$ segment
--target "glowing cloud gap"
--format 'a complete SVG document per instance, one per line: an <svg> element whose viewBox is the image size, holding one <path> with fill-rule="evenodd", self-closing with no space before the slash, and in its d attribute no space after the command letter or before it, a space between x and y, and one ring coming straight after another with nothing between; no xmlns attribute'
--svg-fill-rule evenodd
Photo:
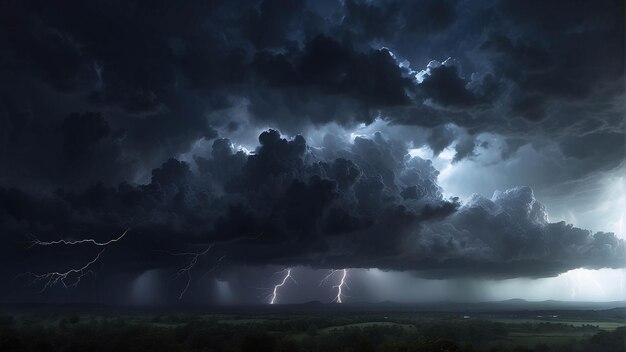
<svg viewBox="0 0 626 352"><path fill-rule="evenodd" d="M46 281L40 292L44 292L47 288L58 284L62 284L64 288L76 287L81 281L84 276L91 274L95 275L95 272L94 272L88 268L97 262L105 249L102 249L92 260L80 268L70 269L64 272L49 272L41 274L27 273L24 275L30 275L34 277L32 284L42 281ZM74 282L68 283L66 280L75 276Z"/></svg>
<svg viewBox="0 0 626 352"><path fill-rule="evenodd" d="M278 294L278 289L286 284L287 280L290 279L295 282L296 282L291 275L291 268L289 268L277 273L281 273L283 272L287 274L285 275L280 283L275 285L273 289L273 291L270 298L270 304L275 304Z"/></svg>

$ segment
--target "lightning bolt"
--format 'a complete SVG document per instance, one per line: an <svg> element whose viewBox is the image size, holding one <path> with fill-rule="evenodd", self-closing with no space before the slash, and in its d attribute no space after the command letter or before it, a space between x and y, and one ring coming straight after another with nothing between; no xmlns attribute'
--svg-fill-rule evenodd
<svg viewBox="0 0 626 352"><path fill-rule="evenodd" d="M570 282L571 290L571 298L574 299L583 289L588 288L592 285L595 286L595 291L604 296L606 293L605 289L598 280L594 277L593 273L587 270L583 269L575 269L565 273L564 276L567 277Z"/></svg>
<svg viewBox="0 0 626 352"><path fill-rule="evenodd" d="M577 289L579 285L577 281L573 276L574 275L565 275L570 282L571 291L570 294L571 299L577 298L576 297L577 293Z"/></svg>
<svg viewBox="0 0 626 352"><path fill-rule="evenodd" d="M49 272L40 274L30 273L26 273L22 275L29 275L33 276L32 284L39 282L45 282L40 292L44 292L47 288L59 284L61 284L64 288L77 287L84 276L91 274L95 275L95 273L88 268L97 262L105 249L102 249L93 259L83 266L79 268L70 269L64 272ZM74 278L73 282L69 282L66 280Z"/></svg>
<svg viewBox="0 0 626 352"><path fill-rule="evenodd" d="M344 287L348 288L346 283L347 275L348 271L345 268L341 270L342 274L341 276L340 283L332 287L337 288L337 293L336 297L334 301L337 303L343 303L342 299L343 291Z"/></svg>
<svg viewBox="0 0 626 352"><path fill-rule="evenodd" d="M320 287L326 283L333 275L337 270L333 269L331 269L327 275L323 278L320 281L319 285Z"/></svg>
<svg viewBox="0 0 626 352"><path fill-rule="evenodd" d="M273 289L272 293L270 297L270 304L275 304L278 294L278 292L279 288L284 286L286 283L288 279L290 279L294 282L296 282L291 275L291 268L288 268L275 274L284 273L287 275L285 275L280 283L275 285Z"/></svg>
<svg viewBox="0 0 626 352"><path fill-rule="evenodd" d="M206 249L200 252L188 252L174 253L167 251L161 251L173 256L187 256L191 258L187 265L176 272L175 277L185 275L187 279L185 286L178 296L181 300L189 288L192 280L192 271L200 258L208 253L213 248L215 244L222 244L222 245L245 240L256 240L263 234L261 233L257 235L249 235L239 238L227 241L215 242L208 245ZM226 257L226 253L216 260L214 266L205 273L205 275L215 270Z"/></svg>
<svg viewBox="0 0 626 352"><path fill-rule="evenodd" d="M619 277L619 283L620 293L623 295L621 296L626 298L626 296L624 296L624 276L626 273L626 271L622 270Z"/></svg>
<svg viewBox="0 0 626 352"><path fill-rule="evenodd" d="M195 266L200 258L205 255L213 248L213 244L210 244L206 249L200 252L189 252L175 253L167 252L171 255L176 256L187 256L191 258L187 265L176 272L175 277L178 277L182 275L186 275L187 279L185 286L179 295L179 299L182 299L185 294L188 290L192 279L192 270ZM219 264L226 256L226 253L222 257L218 258L214 267L210 271L214 270Z"/></svg>
<svg viewBox="0 0 626 352"><path fill-rule="evenodd" d="M333 301L337 303L343 303L344 290L349 288L346 282L348 274L348 269L343 269L339 270L331 269L329 273L320 281L320 287L331 278L336 273L341 273L340 281L339 284L332 286L332 288L337 289L337 293Z"/></svg>
<svg viewBox="0 0 626 352"><path fill-rule="evenodd" d="M100 242L92 238L76 240L67 240L63 239L52 241L39 241L34 235L29 248L36 246L49 246L60 245L71 246L84 244L88 244L99 247L103 247L101 251L90 261L81 267L75 268L71 268L64 272L54 271L39 274L28 272L17 276L28 275L33 277L32 284L39 282L44 282L43 286L40 292L44 292L48 288L60 284L65 288L76 287L86 275L95 275L94 271L90 269L100 258L106 247L123 239L131 228L128 228L119 236L104 242Z"/></svg>
<svg viewBox="0 0 626 352"><path fill-rule="evenodd" d="M85 243L91 244L97 246L105 247L112 243L117 242L124 238L130 229L125 230L121 235L116 238L111 239L105 242L99 242L96 240L91 238L78 240L68 240L62 239L54 241L41 241L36 238L33 239L29 248L31 248L34 246L41 246L64 245L72 245L87 244Z"/></svg>
<svg viewBox="0 0 626 352"><path fill-rule="evenodd" d="M581 272L582 275L584 280L592 283L600 293L603 297L605 295L605 291L604 287L596 278L593 273L586 270Z"/></svg>

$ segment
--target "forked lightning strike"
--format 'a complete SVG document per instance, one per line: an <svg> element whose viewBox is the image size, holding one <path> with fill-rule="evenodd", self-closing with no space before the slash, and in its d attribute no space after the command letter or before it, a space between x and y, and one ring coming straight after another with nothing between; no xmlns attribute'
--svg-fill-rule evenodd
<svg viewBox="0 0 626 352"><path fill-rule="evenodd" d="M41 282L45 282L40 292L44 291L49 287L60 284L65 288L76 287L86 275L95 274L95 272L89 268L99 260L106 247L123 239L131 228L124 231L121 235L117 237L104 242L100 242L95 239L91 238L76 240L67 240L63 239L52 241L41 241L35 238L31 243L30 248L34 246L47 246L60 245L71 246L85 244L93 245L99 247L104 247L93 259L83 266L78 268L72 268L64 272L53 271L40 274L30 273L26 273L23 275L30 275L34 278L32 283Z"/></svg>
<svg viewBox="0 0 626 352"><path fill-rule="evenodd" d="M88 268L98 261L101 255L106 249L102 249L93 259L82 267L75 269L70 269L64 272L49 272L41 274L25 273L34 277L32 284L42 281L46 281L40 292L44 292L48 287L56 285L60 283L65 288L76 287L84 276L91 274L96 274ZM74 278L74 282L69 282L66 280Z"/></svg>
<svg viewBox="0 0 626 352"><path fill-rule="evenodd" d="M342 299L343 295L343 291L344 287L348 288L346 283L347 275L347 269L341 269L342 273L340 281L340 283L332 287L337 288L337 294L335 299L333 300L337 303L343 303Z"/></svg>
<svg viewBox="0 0 626 352"><path fill-rule="evenodd" d="M325 276L322 280L320 280L319 286L321 287L324 283L330 279L336 271L335 269L331 269L329 272L329 274Z"/></svg>
<svg viewBox="0 0 626 352"><path fill-rule="evenodd" d="M112 243L117 242L124 238L127 233L130 229L126 229L121 235L116 238L111 239L105 242L99 242L96 240L91 238L78 240L67 240L63 239L52 241L41 241L35 238L31 243L30 248L34 246L41 246L64 245L68 245L91 244L97 246L105 247Z"/></svg>
<svg viewBox="0 0 626 352"><path fill-rule="evenodd" d="M289 268L277 273L285 272L286 274L280 283L275 285L272 292L270 300L270 304L274 305L278 296L278 292L279 288L284 286L286 283L288 279L290 279L295 282L296 282L291 275L291 268Z"/></svg>
<svg viewBox="0 0 626 352"><path fill-rule="evenodd" d="M214 244L210 244L204 251L200 252L169 253L170 255L177 256L190 256L192 257L188 265L179 270L174 276L178 277L183 274L187 276L187 280L186 284L184 288L179 295L179 299L182 299L184 295L187 291L190 285L192 279L191 272L197 262L199 258L208 253L212 248Z"/></svg>
<svg viewBox="0 0 626 352"><path fill-rule="evenodd" d="M188 291L192 278L191 272L197 263L200 257L204 256L206 254L212 249L214 245L210 244L204 251L200 252L193 252L173 253L167 252L171 255L176 256L191 256L191 260L189 261L188 265L179 270L175 275L176 278L184 274L187 278L186 284L184 288L179 295L179 299L182 299L186 292ZM207 273L212 271L216 269L221 261L226 258L226 253L216 260L215 265Z"/></svg>
<svg viewBox="0 0 626 352"><path fill-rule="evenodd" d="M179 295L179 299L182 299L185 294L188 290L192 279L191 272L197 263L200 257L205 255L214 247L215 243L211 243L204 251L200 252L188 252L174 253L167 251L162 251L168 254L174 256L188 256L192 258L191 259L188 264L188 265L177 271L174 277L178 277L184 274L187 278L186 284L184 288ZM232 240L228 241L224 241L218 244L226 244L238 241L244 239L256 239L262 235L261 234L254 236L246 236L239 239ZM226 253L219 258L215 261L215 265L209 270L205 274L211 272L217 268L222 261L226 258Z"/></svg>
<svg viewBox="0 0 626 352"><path fill-rule="evenodd" d="M348 269L343 269L339 270L331 269L328 275L325 276L320 282L320 287L333 276L336 272L341 272L341 276L339 284L332 286L332 288L337 288L337 294L333 300L333 302L339 303L343 303L344 291L345 288L348 288L346 281L348 272Z"/></svg>

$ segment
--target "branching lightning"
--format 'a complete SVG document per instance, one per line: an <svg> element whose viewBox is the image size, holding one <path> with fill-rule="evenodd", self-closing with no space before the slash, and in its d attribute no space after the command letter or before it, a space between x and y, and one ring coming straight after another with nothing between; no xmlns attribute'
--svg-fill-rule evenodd
<svg viewBox="0 0 626 352"><path fill-rule="evenodd" d="M270 299L270 304L275 304L278 294L279 288L284 286L286 284L287 280L291 279L294 282L296 282L294 278L291 275L291 268L289 268L277 273L285 273L285 275L280 283L275 285L272 292Z"/></svg>
<svg viewBox="0 0 626 352"><path fill-rule="evenodd" d="M179 270L175 275L177 277L184 275L187 277L186 285L179 295L179 299L182 299L184 295L188 290L192 279L192 270L198 262L199 258L203 256L209 252L212 248L214 244L210 244L206 249L200 252L193 252L173 253L169 253L170 255L177 256L189 256L192 258L187 265ZM218 260L218 263L225 257L225 255Z"/></svg>
<svg viewBox="0 0 626 352"><path fill-rule="evenodd" d="M81 281L84 276L95 273L91 270L89 268L98 261L105 249L102 249L90 262L79 268L70 269L64 272L49 272L40 274L30 273L25 273L25 275L33 276L32 284L39 282L45 282L40 292L44 292L48 287L60 284L65 288L76 287ZM72 279L73 277L73 282L67 282Z"/></svg>
<svg viewBox="0 0 626 352"><path fill-rule="evenodd" d="M64 245L68 245L91 244L97 246L105 247L112 243L117 242L124 238L127 233L130 229L127 229L119 236L108 241L104 242L99 242L96 240L91 238L78 240L66 240L62 239L54 241L41 241L36 238L34 238L31 242L30 248L34 246L41 246Z"/></svg>
<svg viewBox="0 0 626 352"><path fill-rule="evenodd" d="M570 297L573 299L577 298L578 294L582 291L583 288L590 288L590 284L595 286L595 292L597 292L603 296L605 295L605 289L598 280L594 277L593 273L587 270L583 269L575 269L563 274L570 282L571 291L570 292Z"/></svg>
<svg viewBox="0 0 626 352"><path fill-rule="evenodd" d="M225 252L221 257L217 259L214 266L209 270L204 274L206 274L211 272L218 268L218 267L222 260L224 260L227 256L227 254Z"/></svg>
<svg viewBox="0 0 626 352"><path fill-rule="evenodd" d="M336 273L341 273L340 282L336 285L332 286L332 288L337 289L337 293L333 301L337 303L343 303L343 299L345 295L345 289L349 289L346 282L348 274L348 269L344 269L338 270L332 269L320 282L320 287L331 278Z"/></svg>
<svg viewBox="0 0 626 352"><path fill-rule="evenodd" d="M192 280L192 271L201 257L205 255L217 244L222 244L222 245L243 240L254 240L259 238L263 233L253 236L246 236L233 240L211 243L202 252L184 252L176 253L165 251L164 252L173 256L187 256L191 258L187 265L176 272L175 277L185 275L187 279L185 286L178 296L181 300L188 290ZM224 254L216 260L214 266L204 274L207 274L218 268L221 262L228 256Z"/></svg>
<svg viewBox="0 0 626 352"><path fill-rule="evenodd" d="M40 282L44 283L40 292L44 292L48 288L60 284L65 288L76 287L86 275L95 275L95 272L90 268L97 262L98 262L106 247L123 239L131 228L124 231L121 235L117 237L104 242L100 242L92 238L76 240L67 240L63 239L52 241L41 241L35 238L31 241L29 248L36 246L51 246L58 245L71 246L87 244L99 247L103 247L94 258L81 267L71 268L64 272L54 271L38 274L29 272L20 275L28 275L33 277L32 284Z"/></svg>
<svg viewBox="0 0 626 352"><path fill-rule="evenodd" d="M337 270L333 269L331 269L327 275L321 280L320 281L319 286L321 287L323 285L334 275Z"/></svg>
<svg viewBox="0 0 626 352"><path fill-rule="evenodd" d="M346 283L347 275L347 269L343 269L341 270L342 274L341 276L340 283L332 287L337 288L337 293L336 297L334 301L337 303L343 303L342 299L343 295L343 290L344 288L348 288Z"/></svg>

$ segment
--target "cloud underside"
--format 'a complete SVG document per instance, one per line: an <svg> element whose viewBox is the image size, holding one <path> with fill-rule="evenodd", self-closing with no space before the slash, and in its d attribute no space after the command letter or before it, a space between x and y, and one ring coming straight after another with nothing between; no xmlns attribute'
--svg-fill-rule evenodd
<svg viewBox="0 0 626 352"><path fill-rule="evenodd" d="M112 3L68 1L62 8L48 1L30 0L0 3L0 242L0 272L24 271L13 263L31 263L34 270L50 264L84 263L84 256L60 257L40 248L26 249L29 234L44 239L95 237L106 240L131 227L130 235L104 255L108 266L122 273L181 265L164 251L202 251L210 244L227 256L222 265L302 265L320 268L360 267L410 271L425 277L477 276L495 278L553 276L574 268L625 267L624 242L611 233L593 232L562 223L550 223L546 211L528 187L512 188L489 199L477 196L462 204L457 198L445 199L437 182L438 174L431 161L406 155L409 148L431 150L434 156L451 152L451 163L473 162L483 152L498 156L489 161L491 170L504 170L511 159L539 175L521 172L518 179L539 179L532 187L548 188L590 179L624 166L624 24L622 0L588 2L511 0L461 3L451 0L391 1L188 1L182 4L135 0ZM355 137L359 129L378 125L387 130ZM531 149L542 158L540 164L517 156ZM502 143L500 151L482 138L485 134Z"/></svg>
<svg viewBox="0 0 626 352"><path fill-rule="evenodd" d="M530 187L521 187L497 193L490 199L476 195L462 206L456 198L444 199L436 182L438 174L429 160L408 156L402 147L378 134L372 139L357 137L353 143L338 144L328 139L325 147L310 148L301 136L285 140L273 129L259 135L259 146L251 156L235 150L227 139L216 139L209 157L196 157L197 171L193 172L187 163L172 159L153 171L151 183L144 185L121 184L115 189L98 184L80 193L59 191L51 195L36 197L15 189L1 189L0 198L3 232L19 238L20 234L31 233L48 240L58 239L59 234L77 237L82 233L93 233L105 240L126 226L133 228L130 234L110 260L118 269L168 267L172 259L162 253L174 249L193 251L214 244L217 252L228 253L223 265L300 265L321 268L363 267L416 272L418 276L439 278L466 276L498 278L553 276L574 268L624 267L626 249L623 241L608 233L594 233L562 223L549 223L545 207L536 200ZM10 261L16 253L6 253L5 258ZM22 250L17 254L32 256Z"/></svg>

